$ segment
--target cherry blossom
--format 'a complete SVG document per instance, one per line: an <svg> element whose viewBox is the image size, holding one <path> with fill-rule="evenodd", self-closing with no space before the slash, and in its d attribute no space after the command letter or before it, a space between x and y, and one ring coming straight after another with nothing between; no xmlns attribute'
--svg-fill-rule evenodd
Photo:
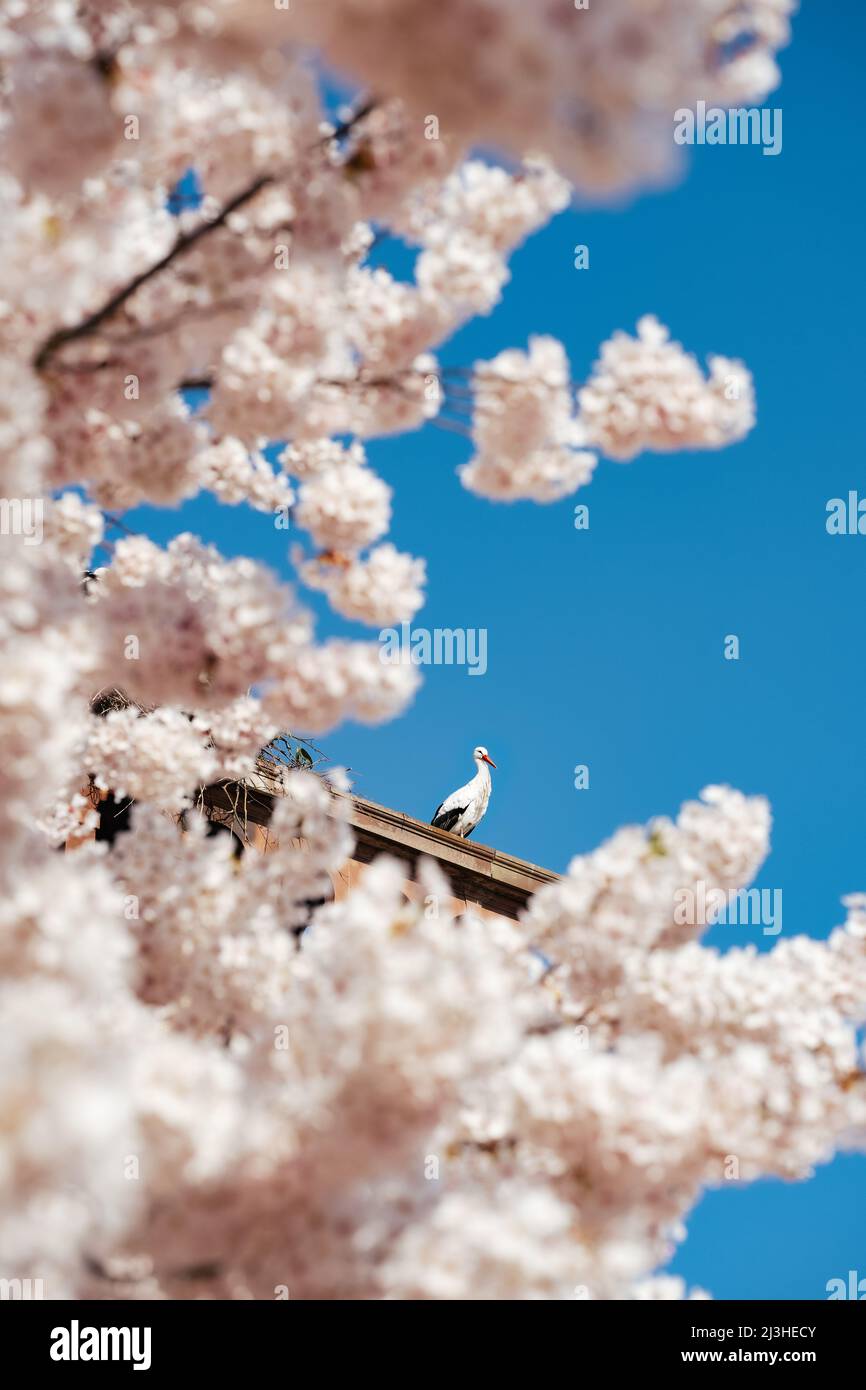
<svg viewBox="0 0 866 1390"><path fill-rule="evenodd" d="M239 440L229 437L199 451L194 460L194 466L198 474L202 488L213 493L225 504L245 502L257 510L268 512L287 512L294 500L294 494L286 479L276 474L265 459L259 454L252 455Z"/></svg>

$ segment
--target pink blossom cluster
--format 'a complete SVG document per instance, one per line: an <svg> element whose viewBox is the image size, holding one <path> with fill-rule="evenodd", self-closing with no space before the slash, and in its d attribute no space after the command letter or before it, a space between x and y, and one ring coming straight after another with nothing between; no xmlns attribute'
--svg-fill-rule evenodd
<svg viewBox="0 0 866 1390"><path fill-rule="evenodd" d="M662 452L719 448L742 440L755 425L755 396L751 374L743 363L715 355L709 359L710 375L705 377L696 359L670 340L668 330L651 315L639 320L636 338L619 331L602 346L600 359L574 401L568 362L562 344L549 337L531 339L528 353L510 349L488 362L476 363L473 377L472 436L477 453L460 471L467 488L497 500L556 501L589 481L597 463L597 452L623 462L646 450Z"/></svg>
<svg viewBox="0 0 866 1390"><path fill-rule="evenodd" d="M768 847L769 815L764 802L716 787L671 820L626 829L536 895L521 923L451 917L445 881L421 865L418 899L406 897L403 867L378 860L346 898L320 907L350 848L343 801L311 773L288 773L270 828L280 851L234 859L228 837L205 838L203 823L188 812L184 835L165 809L178 806L173 778L206 776L198 755L234 756L265 727L258 700L241 695L207 722L164 709L101 716L75 712L82 669L63 650L74 638L84 652L88 608L68 598L65 563L45 546L25 554L30 586L4 569L7 660L0 685L4 788L2 982L5 1028L0 1104L6 1138L0 1193L0 1232L15 1270L47 1279L49 1296L270 1298L284 1285L294 1298L681 1298L677 1281L649 1278L665 1262L700 1189L727 1181L732 1157L740 1182L768 1172L798 1178L866 1129L855 1029L866 1013L864 900L851 899L848 922L825 942L791 938L759 958L748 950L708 951L673 912L677 890L701 882L724 889L749 883ZM88 774L136 795L132 828L110 847L89 843L59 856L34 819L50 785L83 785ZM310 685L326 692L354 658L326 647L334 664ZM127 577L147 578L149 563L137 545L117 557ZM364 677L359 668L348 686L357 701Z"/></svg>
<svg viewBox="0 0 866 1390"><path fill-rule="evenodd" d="M132 706L125 709L112 711L91 721L86 744L79 755L82 768L87 772L91 785L122 800L152 802L166 811L179 812L189 805L196 789L213 779L218 763L189 719L172 707L158 708L146 716Z"/></svg>
<svg viewBox="0 0 866 1390"><path fill-rule="evenodd" d="M320 558L307 562L298 557L299 574L308 586L325 592L334 611L345 617L382 628L411 619L424 603L423 586L426 574L425 562L399 551L389 542L372 549L365 558L355 558L334 563Z"/></svg>
<svg viewBox="0 0 866 1390"><path fill-rule="evenodd" d="M306 441L286 449L280 458L284 467L299 478L299 501L292 517L297 525L309 533L319 552L309 559L301 546L293 546L290 553L300 578L308 587L325 592L332 609L346 618L377 627L409 620L424 603L425 562L399 551L390 543L376 545L364 557L359 553L386 533L391 515L391 489L367 467L364 447L357 441L347 448L327 439Z"/></svg>
<svg viewBox="0 0 866 1390"><path fill-rule="evenodd" d="M275 472L262 454L251 454L239 439L228 436L200 451L193 459L202 490L211 492L223 503L233 505L245 502L256 510L274 514L287 515L294 500L294 493L286 479Z"/></svg>
<svg viewBox="0 0 866 1390"><path fill-rule="evenodd" d="M531 6L520 0L459 0L433 9L423 0L330 0L301 8L299 22L304 36L324 45L339 66L360 73L372 89L401 93L418 120L436 112L443 132L464 145L499 145L518 155L545 149L581 189L606 193L670 176L675 149L671 137L671 112L700 98L725 106L761 101L780 81L774 54L790 39L789 21L797 0L746 0L732 7L728 0L630 0L576 7L573 0L550 0ZM240 20L241 0L222 6L226 31L254 28L254 19Z"/></svg>
<svg viewBox="0 0 866 1390"><path fill-rule="evenodd" d="M681 890L742 888L758 874L770 841L767 803L721 787L646 827L626 827L535 895L519 923L452 912L450 887L433 866L376 859L343 897L333 891L352 846L343 776L263 769L258 755L282 731L311 737L349 719L375 723L402 712L419 683L414 665L384 663L375 641L317 640L309 613L265 567L180 534L163 547L102 512L178 504L204 490L223 503L291 517L315 548L295 550L298 575L345 617L376 626L411 619L423 600L424 564L387 540L392 492L368 464L363 440L416 429L465 397L432 354L459 326L497 307L514 247L566 206L573 185L592 194L653 181L667 170L672 109L695 98L758 100L773 88L791 0L613 0L589 7L515 0L329 0L282 9L232 0L170 7L156 0L0 0L0 497L42 504L40 537L4 533L0 583L0 1246L3 1278L43 1278L49 1298L674 1299L689 1292L663 1268L702 1189L767 1174L797 1177L866 1134L866 1097L856 1031L866 1016L866 898L847 899L848 920L824 941L791 937L767 952L709 950L674 910ZM710 358L709 375L651 318L610 340L577 398L563 347L541 336L474 369L473 456L461 476L488 497L556 500L588 481L599 453L624 460L644 449L715 448L745 436L755 417L751 378L740 362ZM274 793L270 853L258 855L205 826L203 789L229 781L240 794ZM341 117L326 119L306 45L377 93ZM370 256L380 232L397 234L418 251L412 278L401 282ZM166 197L188 167L201 177L203 204L173 216ZM113 840L94 836L108 794L132 812ZM467 155L478 146L508 153L508 169ZM184 397L197 384L208 398L195 412Z"/></svg>
<svg viewBox="0 0 866 1390"><path fill-rule="evenodd" d="M550 337L531 339L528 354L512 349L499 354L492 362L476 364L474 379L473 439L478 453L461 470L462 483L470 490L497 499L529 498L543 502L554 501L570 493L589 480L597 463L596 456L581 446L587 442L585 432L575 414L567 359L562 345Z"/></svg>

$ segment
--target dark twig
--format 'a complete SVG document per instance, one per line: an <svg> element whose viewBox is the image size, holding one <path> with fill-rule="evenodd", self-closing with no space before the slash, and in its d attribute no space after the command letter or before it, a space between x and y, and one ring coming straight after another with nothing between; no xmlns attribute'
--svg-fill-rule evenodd
<svg viewBox="0 0 866 1390"><path fill-rule="evenodd" d="M327 138L338 140L342 139L363 119L372 112L377 103L376 98L371 98L366 102L346 120L338 124Z"/></svg>
<svg viewBox="0 0 866 1390"><path fill-rule="evenodd" d="M45 342L33 360L36 371L43 371L56 352L68 343L88 335L121 308L133 294L206 237L223 225L234 212L249 202L264 188L274 182L274 176L269 173L260 176L226 203L214 217L205 220L192 230L178 236L173 246L164 256L117 291L95 311L74 326L58 329Z"/></svg>

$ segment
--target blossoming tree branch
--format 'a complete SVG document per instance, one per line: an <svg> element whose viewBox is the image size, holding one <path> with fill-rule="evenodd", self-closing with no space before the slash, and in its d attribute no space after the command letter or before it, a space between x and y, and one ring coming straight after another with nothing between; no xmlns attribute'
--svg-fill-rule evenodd
<svg viewBox="0 0 866 1390"><path fill-rule="evenodd" d="M347 899L321 907L298 945L297 932L351 849L340 801L311 770L285 769L273 824L280 852L240 858L189 812L197 788L218 778L245 779L279 733L393 718L413 697L416 668L382 662L373 640L318 641L301 600L252 559L229 560L185 533L164 547L123 530L122 513L142 502L170 506L201 492L292 521L297 584L325 592L335 612L373 628L411 620L423 601L424 562L388 542L391 492L366 461L365 440L439 424L472 438L463 485L493 500L554 501L588 484L600 459L625 462L646 451L720 449L746 436L756 418L751 374L736 357L699 362L651 313L588 349L579 381L560 343L540 336L458 372L441 369L435 353L459 327L499 303L512 250L580 194L597 200L677 176L670 113L699 97L723 105L762 100L774 85L793 0L612 0L580 10L568 1L293 0L291 6L230 0L172 7L143 0L0 0L0 463L3 497L43 505L42 544L4 535L0 716L2 981L0 1235L5 1275L43 1277L51 1297L459 1298L681 1298L686 1292L663 1268L697 1195L731 1175L802 1177L865 1126L866 1102L854 1030L866 1011L866 899L850 898L848 921L822 942L802 938L718 955L673 914L676 894L698 883L729 892L752 881L768 849L770 814L763 800L712 787L673 820L626 828L535 896L521 922L434 919L404 900L398 866L378 860ZM418 249L413 281L399 281L369 258L383 233ZM328 115L318 73L350 71L360 94L353 109ZM133 801L127 832L94 842L95 798ZM176 212L171 193L194 169L200 202ZM422 867L424 893L446 901L447 884ZM115 689L125 698L106 710L93 696Z"/></svg>

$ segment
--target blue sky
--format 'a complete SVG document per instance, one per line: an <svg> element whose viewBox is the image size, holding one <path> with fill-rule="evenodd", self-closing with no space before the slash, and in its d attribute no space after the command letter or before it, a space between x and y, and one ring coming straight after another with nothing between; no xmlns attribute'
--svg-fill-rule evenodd
<svg viewBox="0 0 866 1390"><path fill-rule="evenodd" d="M322 740L332 761L352 765L358 793L427 820L441 797L469 775L471 747L484 742L498 764L488 816L476 838L559 871L625 823L671 813L708 783L723 782L770 797L775 817L773 848L758 885L783 890L785 932L823 936L842 919L841 895L866 887L863 849L866 770L862 699L866 663L861 626L866 537L826 534L827 499L866 489L863 449L862 129L860 62L866 19L858 0L832 0L797 16L792 47L782 54L783 86L769 101L783 110L784 151L774 159L752 146L689 150L690 176L677 187L612 210L569 210L517 253L501 306L460 333L441 355L445 363L466 364L546 332L564 341L576 379L586 375L604 338L655 312L689 350L743 357L755 374L760 422L746 443L714 454L645 455L629 465L601 462L590 487L556 506L496 505L466 493L454 471L469 455L465 441L435 429L370 446L371 464L395 487L394 543L428 559L429 594L416 625L487 628L489 669L481 678L454 667L429 668L416 703L402 719L377 730L349 725ZM705 1195L671 1268L721 1298L823 1298L827 1279L866 1269L866 1157L846 1156L824 1167L809 1185L772 1182ZM178 511L130 513L128 523L161 539L190 528L229 554L254 554L288 577L285 535L259 514L195 500ZM716 927L713 943L772 945L755 927ZM323 633L363 632L341 623L311 596ZM590 505L590 530L573 529L575 499ZM590 270L572 268L576 243L590 246ZM724 637L739 635L740 661L723 660ZM572 787L575 764L590 768L589 790Z"/></svg>

